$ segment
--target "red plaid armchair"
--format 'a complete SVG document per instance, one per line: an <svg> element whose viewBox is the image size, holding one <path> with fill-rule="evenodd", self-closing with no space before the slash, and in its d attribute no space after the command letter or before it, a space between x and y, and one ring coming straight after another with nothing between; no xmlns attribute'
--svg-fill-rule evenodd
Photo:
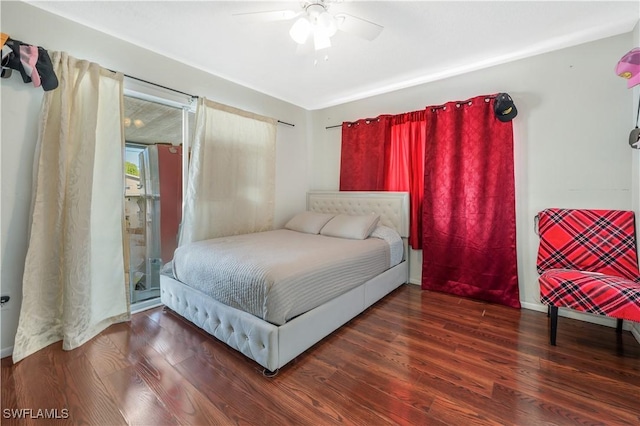
<svg viewBox="0 0 640 426"><path fill-rule="evenodd" d="M640 275L636 249L634 213L629 211L603 210L547 209L537 214L540 240L537 260L540 288L541 302L549 306L551 346L556 344L558 307L568 308L584 312L617 318L617 331L621 333L623 320L640 321Z"/></svg>

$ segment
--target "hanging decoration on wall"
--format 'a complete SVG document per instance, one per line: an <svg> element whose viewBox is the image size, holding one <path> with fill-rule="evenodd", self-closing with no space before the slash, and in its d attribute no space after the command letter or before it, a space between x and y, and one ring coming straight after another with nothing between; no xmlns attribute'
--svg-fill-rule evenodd
<svg viewBox="0 0 640 426"><path fill-rule="evenodd" d="M640 129L636 125L635 129L632 130L630 134L629 141L630 146L635 149L640 149Z"/></svg>
<svg viewBox="0 0 640 426"><path fill-rule="evenodd" d="M637 116L635 129L634 129L630 132L629 139L629 144L632 148L636 149L640 149L640 130L639 126L640 122L640 100L639 98L638 110L638 114Z"/></svg>
<svg viewBox="0 0 640 426"><path fill-rule="evenodd" d="M24 83L31 83L36 87L41 87L46 91L53 90L58 87L58 80L53 68L52 63L47 51L43 48L39 46L30 45L11 38L6 33L1 33L2 51L2 69L1 78L9 78L12 74L12 70L19 71Z"/></svg>
<svg viewBox="0 0 640 426"><path fill-rule="evenodd" d="M621 77L627 79L627 87L630 88L640 84L640 48L637 47L626 53L618 62L615 69L616 74ZM638 113L635 128L630 132L629 139L629 145L634 149L640 149L640 130L639 126L640 118L640 100L639 98Z"/></svg>
<svg viewBox="0 0 640 426"><path fill-rule="evenodd" d="M512 99L508 93L500 93L496 95L494 103L494 112L499 121L506 122L510 121L517 116L517 110L515 105Z"/></svg>
<svg viewBox="0 0 640 426"><path fill-rule="evenodd" d="M640 48L634 48L625 54L619 61L616 66L615 72L619 76L626 79L628 88L632 88L636 85L640 84Z"/></svg>

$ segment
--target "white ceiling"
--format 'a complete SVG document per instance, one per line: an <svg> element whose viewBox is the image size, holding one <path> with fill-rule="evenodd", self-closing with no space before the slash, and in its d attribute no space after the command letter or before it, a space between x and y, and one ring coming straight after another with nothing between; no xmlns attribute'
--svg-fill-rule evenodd
<svg viewBox="0 0 640 426"><path fill-rule="evenodd" d="M242 23L232 15L239 13L292 9L301 11L302 1L86 1L79 2L36 1L31 4L221 77L311 110L327 107L569 46L631 31L640 18L640 1L504 1L330 1L330 13L344 12L384 26L382 34L371 42L340 31L332 38L332 47L318 52L297 53L297 44L287 35L293 21Z"/></svg>

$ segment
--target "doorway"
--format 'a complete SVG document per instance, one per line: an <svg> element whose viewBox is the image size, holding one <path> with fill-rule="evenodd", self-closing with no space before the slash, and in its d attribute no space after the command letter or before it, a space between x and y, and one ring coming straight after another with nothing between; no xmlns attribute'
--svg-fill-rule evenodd
<svg viewBox="0 0 640 426"><path fill-rule="evenodd" d="M124 98L125 164L125 209L126 239L128 258L126 275L128 284L132 311L140 310L158 303L160 294L160 274L169 268L174 252L177 247L183 204L182 198L185 163L182 154L195 120L189 105L177 105L169 102L163 103L161 99L150 99L146 96L138 97L134 94L126 94Z"/></svg>

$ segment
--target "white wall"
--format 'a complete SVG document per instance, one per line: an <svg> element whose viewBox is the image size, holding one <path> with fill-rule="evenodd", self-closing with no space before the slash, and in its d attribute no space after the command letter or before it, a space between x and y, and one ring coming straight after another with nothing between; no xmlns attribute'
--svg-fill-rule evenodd
<svg viewBox="0 0 640 426"><path fill-rule="evenodd" d="M640 150L633 150L632 182L633 184L633 200L632 205L636 215L636 224L638 225L636 231L637 241L640 241ZM636 125L636 121L639 113L640 85L636 85L633 90L633 98L631 108L631 125L629 126L629 130L633 129ZM635 27L633 33L633 38L635 42L634 48L640 46L640 22ZM638 341L640 341L640 324L635 323L632 330Z"/></svg>
<svg viewBox="0 0 640 426"><path fill-rule="evenodd" d="M314 167L311 182L312 189L334 190L339 187L340 128L326 130L325 127L361 118L412 111L454 100L464 100L477 95L507 92L513 97L519 112L514 121L517 239L520 298L525 307L541 310L535 263L538 239L533 230L533 220L537 212L548 207L632 209L632 158L634 154L628 145L629 113L632 97L625 81L615 74L614 68L621 56L629 50L637 39L628 33L435 82L313 112L313 149ZM413 283L421 283L421 252L414 251L411 257L410 278Z"/></svg>
<svg viewBox="0 0 640 426"><path fill-rule="evenodd" d="M276 149L277 161L275 225L282 226L291 215L305 208L305 195L309 185L310 156L307 145L309 138L307 126L308 114L306 110L214 76L130 44L48 13L24 3L0 1L2 31L23 42L42 46L51 51L65 51L77 58L91 60L105 67L188 93L206 97L212 100L295 124L295 128L279 124ZM21 285L27 245L32 178L32 165L36 139L39 110L43 94L43 90L24 83L15 71L12 77L1 81L1 189L1 230L2 234L1 293L11 295L11 301L1 310L0 343L3 356L7 355L13 345L21 300Z"/></svg>

